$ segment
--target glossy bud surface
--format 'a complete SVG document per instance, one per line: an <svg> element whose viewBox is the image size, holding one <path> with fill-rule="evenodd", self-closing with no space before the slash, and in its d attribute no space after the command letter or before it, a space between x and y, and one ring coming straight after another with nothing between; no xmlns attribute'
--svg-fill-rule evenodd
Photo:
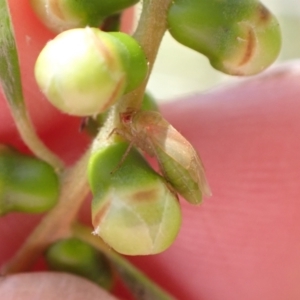
<svg viewBox="0 0 300 300"><path fill-rule="evenodd" d="M170 33L178 42L203 54L209 59L212 66L218 70L231 75L252 75L260 72L272 64L277 57L281 47L281 35L279 25L276 19L265 6L258 1L254 0L242 0L236 1L225 0L221 1L217 0L211 0L207 1L201 0L174 0L171 6L168 15L168 24Z"/></svg>
<svg viewBox="0 0 300 300"><path fill-rule="evenodd" d="M100 235L104 241L118 252L129 255L145 255L158 253L163 251L171 245L178 233L181 222L181 213L177 197L168 187L164 179L153 171L138 151L132 148L121 165L117 167L121 160L128 146L126 142L116 142L95 152L91 157L89 165L89 180L93 195L92 210L92 220L95 230L95 234Z"/></svg>

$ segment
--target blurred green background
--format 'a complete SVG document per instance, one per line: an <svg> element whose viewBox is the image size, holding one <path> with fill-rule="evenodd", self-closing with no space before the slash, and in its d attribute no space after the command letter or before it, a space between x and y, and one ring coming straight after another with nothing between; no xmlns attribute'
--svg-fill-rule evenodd
<svg viewBox="0 0 300 300"><path fill-rule="evenodd" d="M164 38L163 42L161 46L153 72L149 82L148 89L155 98L159 101L168 101L186 95L192 94L210 89L225 82L241 80L241 78L232 77L215 70L211 67L206 57L186 47L181 45L177 42L167 33ZM277 16L281 27L283 40L282 51L276 63L282 61L300 58L300 0L263 0L264 5ZM137 13L141 8L137 6Z"/></svg>

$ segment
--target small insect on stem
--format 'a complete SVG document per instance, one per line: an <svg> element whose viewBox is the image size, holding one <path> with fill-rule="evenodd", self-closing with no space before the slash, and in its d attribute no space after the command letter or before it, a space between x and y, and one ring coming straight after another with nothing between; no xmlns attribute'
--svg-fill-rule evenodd
<svg viewBox="0 0 300 300"><path fill-rule="evenodd" d="M160 113L153 111L128 111L120 114L120 119L124 128L115 131L130 142L130 147L134 144L146 152L151 156L155 156L158 161L162 173L171 186L189 202L193 204L197 204L201 203L203 196L207 196L211 195L210 189L207 182L203 165L196 151L190 143L171 125L162 117Z"/></svg>

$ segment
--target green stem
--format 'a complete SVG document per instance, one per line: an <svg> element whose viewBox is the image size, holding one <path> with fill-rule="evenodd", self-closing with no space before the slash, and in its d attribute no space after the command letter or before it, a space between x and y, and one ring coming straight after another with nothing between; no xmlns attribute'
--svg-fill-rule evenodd
<svg viewBox="0 0 300 300"><path fill-rule="evenodd" d="M104 243L100 237L93 235L91 235L90 228L80 225L76 224L73 228L73 235L78 238L85 242L90 244L101 252L106 256L116 269L124 282L133 293L136 299L143 300L148 300L152 299L161 300L175 300L172 296L162 289L126 260L120 255L110 248Z"/></svg>
<svg viewBox="0 0 300 300"><path fill-rule="evenodd" d="M15 123L19 133L23 141L33 153L37 157L42 160L48 163L59 173L64 169L64 163L55 154L50 151L40 139L37 134L25 107L25 106L21 105L15 106L11 104L11 112Z"/></svg>
<svg viewBox="0 0 300 300"><path fill-rule="evenodd" d="M60 195L59 202L44 218L28 238L13 258L2 270L3 274L15 273L28 270L36 260L48 247L52 243L57 240L71 235L71 226L78 213L81 206L89 191L89 188L87 183L86 168L90 154L89 150L77 163L74 167L66 171L62 179L62 190Z"/></svg>
<svg viewBox="0 0 300 300"><path fill-rule="evenodd" d="M138 25L137 29L133 36L136 39L143 49L145 53L149 63L149 72L147 77L141 85L137 89L130 93L124 96L122 100L119 105L118 111L123 111L129 107L135 109L140 109L145 89L149 79L162 39L167 29L167 12L173 0L143 0L143 7L140 19Z"/></svg>

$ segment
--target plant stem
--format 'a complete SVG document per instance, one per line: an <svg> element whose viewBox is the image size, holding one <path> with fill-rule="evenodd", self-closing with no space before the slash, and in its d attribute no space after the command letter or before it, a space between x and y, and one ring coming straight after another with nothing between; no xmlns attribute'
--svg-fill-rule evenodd
<svg viewBox="0 0 300 300"><path fill-rule="evenodd" d="M90 154L89 150L77 163L74 167L66 171L62 179L62 188L58 204L48 213L25 242L10 262L4 266L1 273L8 274L28 270L39 256L45 251L50 244L57 240L71 235L71 226L80 208L83 201L89 192L89 188L87 183L86 168Z"/></svg>
<svg viewBox="0 0 300 300"><path fill-rule="evenodd" d="M64 169L64 164L59 157L58 157L47 148L37 135L35 129L24 105L19 105L17 106L11 105L11 112L13 117L19 133L23 141L33 153L37 157L42 160L50 164L54 168L57 173L59 173Z"/></svg>
<svg viewBox="0 0 300 300"><path fill-rule="evenodd" d="M140 271L124 258L106 245L100 237L90 234L90 229L84 226L76 224L73 228L73 235L78 238L87 243L88 243L98 250L103 253L114 266L123 280L124 282L136 297L136 299L143 300L148 300L152 299L161 300L175 300L172 296L162 289L160 287L150 280Z"/></svg>
<svg viewBox="0 0 300 300"><path fill-rule="evenodd" d="M118 111L123 111L129 107L135 109L140 109L145 89L149 79L161 42L167 28L167 12L173 0L143 0L143 7L140 19L136 31L133 36L141 46L145 53L149 63L149 70L147 78L144 81L137 89L130 93L124 96L119 105Z"/></svg>
<svg viewBox="0 0 300 300"><path fill-rule="evenodd" d="M106 121L93 142L92 151L93 152L108 143L108 137L114 129L118 127L120 122L119 117L119 112L124 111L128 108L139 110L141 106L146 87L158 52L159 47L167 27L167 11L173 0L143 0L143 7L140 19L136 31L133 36L141 46L147 57L149 65L149 71L147 76L143 83L135 90L122 97L118 103L113 106Z"/></svg>

